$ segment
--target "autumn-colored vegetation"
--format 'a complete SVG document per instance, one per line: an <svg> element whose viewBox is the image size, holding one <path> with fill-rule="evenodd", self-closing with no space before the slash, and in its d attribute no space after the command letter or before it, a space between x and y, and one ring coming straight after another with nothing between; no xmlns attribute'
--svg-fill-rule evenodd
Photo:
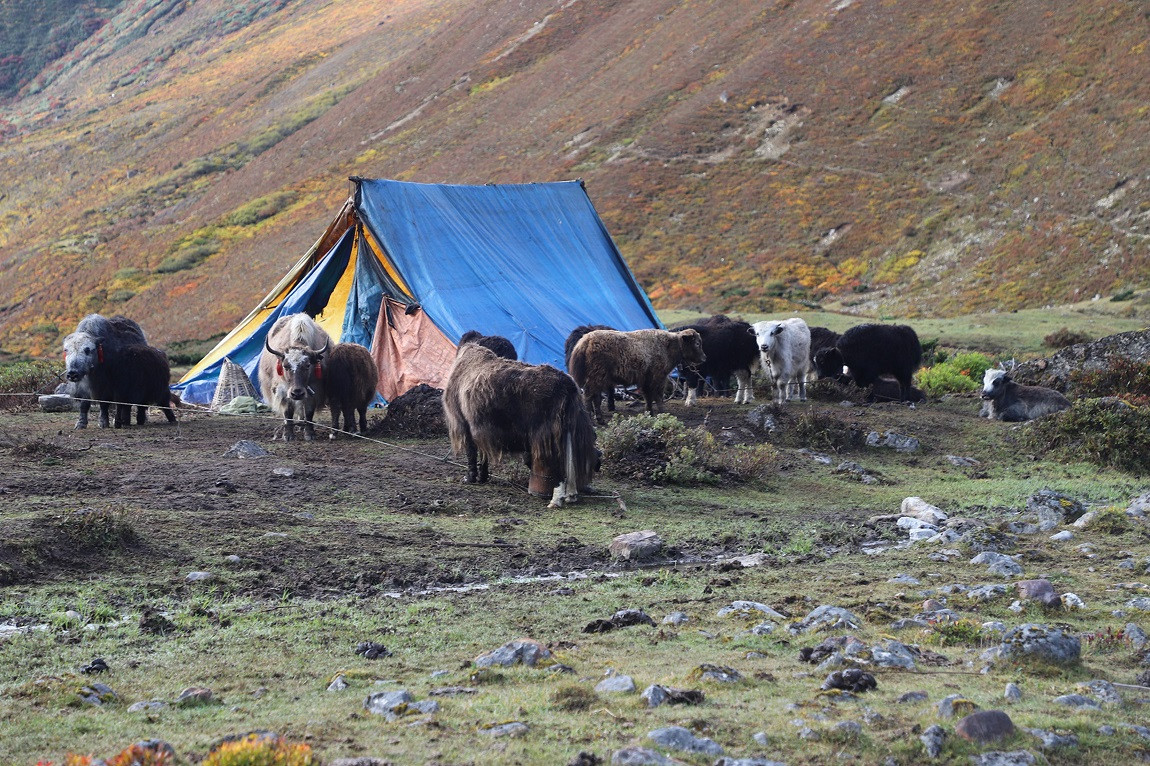
<svg viewBox="0 0 1150 766"><path fill-rule="evenodd" d="M0 348L47 354L84 313L100 311L147 318L148 335L160 343L209 337L232 327L320 234L349 190L347 175L461 183L548 181L581 177L621 251L658 308L755 312L817 305L872 315L929 316L1060 303L1143 286L1150 268L1150 187L1141 176L1150 162L1145 23L1137 4L1026 0L1016 3L686 3L663 0L639 6L609 2L367 2L319 5L272 0L129 0L90 3L5 4L0 35L0 163L7 184L0 194Z"/></svg>

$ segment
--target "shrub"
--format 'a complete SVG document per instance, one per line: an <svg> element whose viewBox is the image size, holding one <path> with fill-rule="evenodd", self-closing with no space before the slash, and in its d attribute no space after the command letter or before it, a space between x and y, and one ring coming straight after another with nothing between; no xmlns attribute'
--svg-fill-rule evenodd
<svg viewBox="0 0 1150 766"><path fill-rule="evenodd" d="M67 514L57 523L60 529L76 547L104 549L118 548L134 542L137 538L137 533L127 516L127 512L118 508L106 508L102 509L84 509Z"/></svg>
<svg viewBox="0 0 1150 766"><path fill-rule="evenodd" d="M980 387L985 371L992 366L991 360L984 354L977 352L959 352L943 361L919 371L916 378L917 384L927 396L939 396L949 393L960 393L974 391Z"/></svg>
<svg viewBox="0 0 1150 766"><path fill-rule="evenodd" d="M1113 398L1092 398L1078 401L1069 409L1033 421L1022 438L1029 448L1040 454L1048 453L1084 460L1139 475L1150 473L1150 451L1145 448L1150 442L1150 406L1134 406Z"/></svg>
<svg viewBox="0 0 1150 766"><path fill-rule="evenodd" d="M830 412L811 408L801 414L795 421L793 426L784 432L784 438L788 444L798 447L836 452L852 447L860 446L865 441L865 433L856 423L847 424Z"/></svg>
<svg viewBox="0 0 1150 766"><path fill-rule="evenodd" d="M226 226L252 226L283 211L299 196L292 191L274 193L249 202L237 209L223 220Z"/></svg>
<svg viewBox="0 0 1150 766"><path fill-rule="evenodd" d="M776 464L778 454L770 445L725 447L717 443L713 436L701 427L688 428L672 414L663 413L653 417L646 414L629 417L616 416L599 434L598 443L603 455L604 465L610 473L656 482L683 485L717 483L723 475L738 481L750 481L761 477L764 471Z"/></svg>
<svg viewBox="0 0 1150 766"><path fill-rule="evenodd" d="M203 762L203 766L313 766L319 763L313 754L310 746L301 743L290 744L281 737L275 737L253 732L236 741L223 743L210 752Z"/></svg>
<svg viewBox="0 0 1150 766"><path fill-rule="evenodd" d="M1073 331L1066 327L1064 327L1045 336L1043 342L1047 347L1059 349L1064 347L1087 342L1092 339L1087 333L1080 331Z"/></svg>
<svg viewBox="0 0 1150 766"><path fill-rule="evenodd" d="M42 360L16 362L0 366L0 395L0 406L7 408L36 407L38 394L52 391L59 382L63 381L63 367L60 363ZM28 396L10 396L10 394L28 394Z"/></svg>
<svg viewBox="0 0 1150 766"><path fill-rule="evenodd" d="M1110 299L1111 302L1120 302L1130 300L1134 297L1135 291L1133 288L1128 288L1114 294Z"/></svg>
<svg viewBox="0 0 1150 766"><path fill-rule="evenodd" d="M1095 370L1072 370L1070 374L1070 386L1077 395L1088 398L1116 396L1136 405L1150 405L1150 363L1138 362L1122 356L1113 356L1108 358L1106 367Z"/></svg>

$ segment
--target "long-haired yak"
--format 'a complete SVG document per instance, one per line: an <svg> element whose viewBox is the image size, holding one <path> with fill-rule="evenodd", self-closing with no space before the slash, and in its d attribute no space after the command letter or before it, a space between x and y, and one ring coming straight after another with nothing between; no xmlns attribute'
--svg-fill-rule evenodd
<svg viewBox="0 0 1150 766"><path fill-rule="evenodd" d="M452 446L456 454L466 452L468 462L467 483L484 482L488 479L489 460L510 453L522 453L533 474L556 484L549 507L560 507L566 502L576 502L580 490L587 491L598 463L594 428L577 386L570 376L548 365L537 366L501 358L490 350L474 343L460 345L444 389L443 404Z"/></svg>

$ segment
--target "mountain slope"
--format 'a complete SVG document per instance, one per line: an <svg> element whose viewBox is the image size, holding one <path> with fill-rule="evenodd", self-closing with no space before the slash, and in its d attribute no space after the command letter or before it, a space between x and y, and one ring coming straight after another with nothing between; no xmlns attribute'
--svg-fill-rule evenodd
<svg viewBox="0 0 1150 766"><path fill-rule="evenodd" d="M658 307L756 311L814 302L869 312L936 314L1067 301L1145 281L1150 263L1150 189L1145 66L1149 19L1137 3L1020 1L975 3L781 0L771 3L457 0L333 2L135 0L26 86L7 107L0 149L0 346L42 353L89 310L139 317L156 341L206 337L230 328L318 236L348 191L347 175L465 183L545 181L581 177L628 261Z"/></svg>

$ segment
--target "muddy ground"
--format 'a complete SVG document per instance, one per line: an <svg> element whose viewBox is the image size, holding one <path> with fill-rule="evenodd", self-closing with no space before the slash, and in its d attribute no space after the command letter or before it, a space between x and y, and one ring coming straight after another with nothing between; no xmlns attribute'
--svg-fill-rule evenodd
<svg viewBox="0 0 1150 766"><path fill-rule="evenodd" d="M599 568L611 564L603 539L644 525L643 505L680 503L731 518L760 516L764 511L741 509L737 499L744 488L730 483L698 493L612 475L608 465L595 486L604 496L558 512L525 492L528 471L512 460L492 469L498 477L485 487L462 484L463 469L450 453L446 435L411 438L384 427L381 414L371 415L371 440L274 441L276 419L220 415L184 409L175 425L165 423L156 410L143 428L72 430L74 415L18 410L0 415L0 581L7 584L65 583L113 569L135 583L166 591L179 588L189 570L220 570L227 555L241 558L228 568L227 588L252 596L316 595L424 587L512 575ZM805 413L825 430L812 446L833 452L874 428L925 434L923 451L907 461L940 461L978 408L974 399L909 407L901 404L843 405L837 392L825 392L822 400L759 411L774 415L774 432L749 421L748 412L768 402L761 397L750 406L711 397L690 410L674 400L666 408L690 426L703 426L725 444L776 443L782 454L771 482L811 479L827 469L797 451L805 445L797 424ZM667 555L680 558L707 557L755 546L755 539L704 535L681 537ZM271 454L247 459L226 454L239 440L253 440ZM845 520L841 508L824 511L813 501L808 516ZM863 504L851 511L856 521L891 509ZM624 402L620 410L630 416L642 408Z"/></svg>

